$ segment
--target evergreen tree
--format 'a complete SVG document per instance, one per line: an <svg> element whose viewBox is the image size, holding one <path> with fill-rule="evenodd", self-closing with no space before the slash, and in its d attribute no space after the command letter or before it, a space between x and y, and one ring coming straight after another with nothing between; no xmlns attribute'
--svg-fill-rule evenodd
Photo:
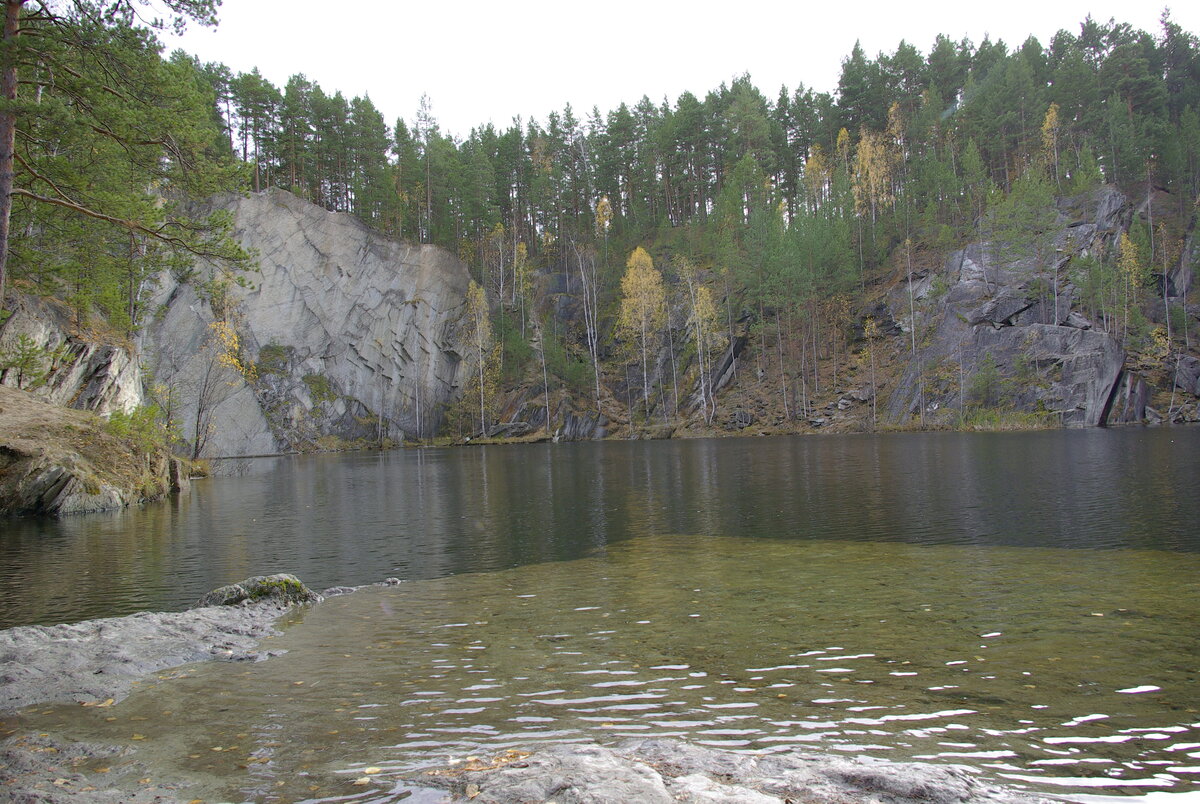
<svg viewBox="0 0 1200 804"><path fill-rule="evenodd" d="M136 26L136 6L127 3L106 10L82 1L51 8L39 4L29 13L24 2L9 2L2 54L5 102L0 109L0 294L1 301L10 254L16 273L33 279L50 291L60 281L73 285L80 303L96 303L121 326L131 331L137 326L148 278L163 267L182 268L195 255L241 261L246 257L228 237L229 217L219 214L194 219L181 202L237 187L240 170L218 147L222 139L212 112L215 102L211 80L189 59L163 60L151 31ZM178 26L190 19L211 23L213 2L166 2Z"/></svg>

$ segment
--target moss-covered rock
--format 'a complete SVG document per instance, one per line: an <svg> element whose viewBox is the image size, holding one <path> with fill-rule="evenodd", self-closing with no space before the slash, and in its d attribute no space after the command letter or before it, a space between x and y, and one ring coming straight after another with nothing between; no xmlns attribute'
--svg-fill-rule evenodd
<svg viewBox="0 0 1200 804"><path fill-rule="evenodd" d="M294 575L281 573L267 576L255 576L230 585L217 588L202 596L193 608L212 606L229 606L247 603L271 602L276 605L287 606L301 603L320 602L323 597L310 589Z"/></svg>

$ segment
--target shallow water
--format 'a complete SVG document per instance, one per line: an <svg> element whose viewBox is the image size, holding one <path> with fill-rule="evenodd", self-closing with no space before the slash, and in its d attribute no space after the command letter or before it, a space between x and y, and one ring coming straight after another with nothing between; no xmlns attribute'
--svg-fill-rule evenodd
<svg viewBox="0 0 1200 804"><path fill-rule="evenodd" d="M389 776L428 764L547 741L612 740L626 736L675 736L737 750L775 751L795 748L970 764L998 780L1047 792L1135 793L1150 790L1200 790L1200 696L1195 659L1200 653L1200 615L1193 604L1200 592L1200 556L1149 551L1099 551L824 541L795 542L679 535L626 540L585 559L374 588L335 598L305 613L269 646L289 653L255 665L205 664L145 689L111 710L56 707L20 725L59 730L80 739L131 740L170 778L192 778L191 794L233 800L298 800L347 794L365 767L383 769L371 779L387 788Z"/></svg>
<svg viewBox="0 0 1200 804"><path fill-rule="evenodd" d="M268 647L288 653L260 664L208 664L165 673L113 708L43 707L0 724L134 746L162 777L187 780L190 796L233 801L335 800L377 789L370 801L400 800L407 788L396 776L422 767L537 743L670 735L740 751L818 750L969 765L993 780L1067 796L1200 792L1200 542L1197 491L1200 430L954 435L601 445L448 451L277 461L274 472L218 481L160 514L177 528L148 535L149 551L122 559L129 572L186 576L190 558L167 571L170 555L208 556L204 588L215 574L287 569L318 585L402 576L401 586L367 588L298 613ZM272 525L227 534L250 511ZM190 532L205 511L207 552ZM368 789L350 785L371 767Z"/></svg>

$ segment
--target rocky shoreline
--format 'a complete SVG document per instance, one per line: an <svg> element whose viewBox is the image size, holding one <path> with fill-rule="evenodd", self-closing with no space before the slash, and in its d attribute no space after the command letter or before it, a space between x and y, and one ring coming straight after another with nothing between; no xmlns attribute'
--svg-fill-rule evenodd
<svg viewBox="0 0 1200 804"><path fill-rule="evenodd" d="M353 785L370 801L438 802L598 804L612 802L715 802L753 804L878 802L882 804L972 804L979 802L1030 804L1048 799L988 784L966 768L792 752L764 755L736 753L670 740L628 740L609 747L590 743L541 747L534 753L516 750L398 777L367 767ZM293 607L355 590L342 586L317 595L291 575L259 576L209 593L192 609L176 613L149 613L56 626L23 626L0 632L0 713L44 703L73 701L85 706L116 706L142 678L169 668L205 660L260 661L279 654L260 648L260 641L276 632L276 622ZM195 802L184 783L163 780L130 749L16 729L0 743L0 801L98 804ZM122 772L96 767L111 760Z"/></svg>

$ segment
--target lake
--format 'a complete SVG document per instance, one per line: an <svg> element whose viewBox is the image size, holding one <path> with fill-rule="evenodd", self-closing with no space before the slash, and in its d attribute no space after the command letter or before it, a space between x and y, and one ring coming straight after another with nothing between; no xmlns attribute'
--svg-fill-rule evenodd
<svg viewBox="0 0 1200 804"><path fill-rule="evenodd" d="M741 751L818 750L964 764L1006 784L1071 796L1200 791L1200 429L1128 429L999 434L932 433L429 449L224 462L225 476L198 483L190 496L135 510L58 521L7 520L0 536L0 620L7 626L185 607L208 589L254 574L291 571L315 588L402 579L402 585L366 589L296 614L270 646L288 653L257 665L208 664L165 675L112 710L48 707L18 723L115 743L145 736L140 749L174 777L192 780L197 797L325 801L350 792L346 782L368 765L393 775L452 758L547 742L669 735Z"/></svg>

